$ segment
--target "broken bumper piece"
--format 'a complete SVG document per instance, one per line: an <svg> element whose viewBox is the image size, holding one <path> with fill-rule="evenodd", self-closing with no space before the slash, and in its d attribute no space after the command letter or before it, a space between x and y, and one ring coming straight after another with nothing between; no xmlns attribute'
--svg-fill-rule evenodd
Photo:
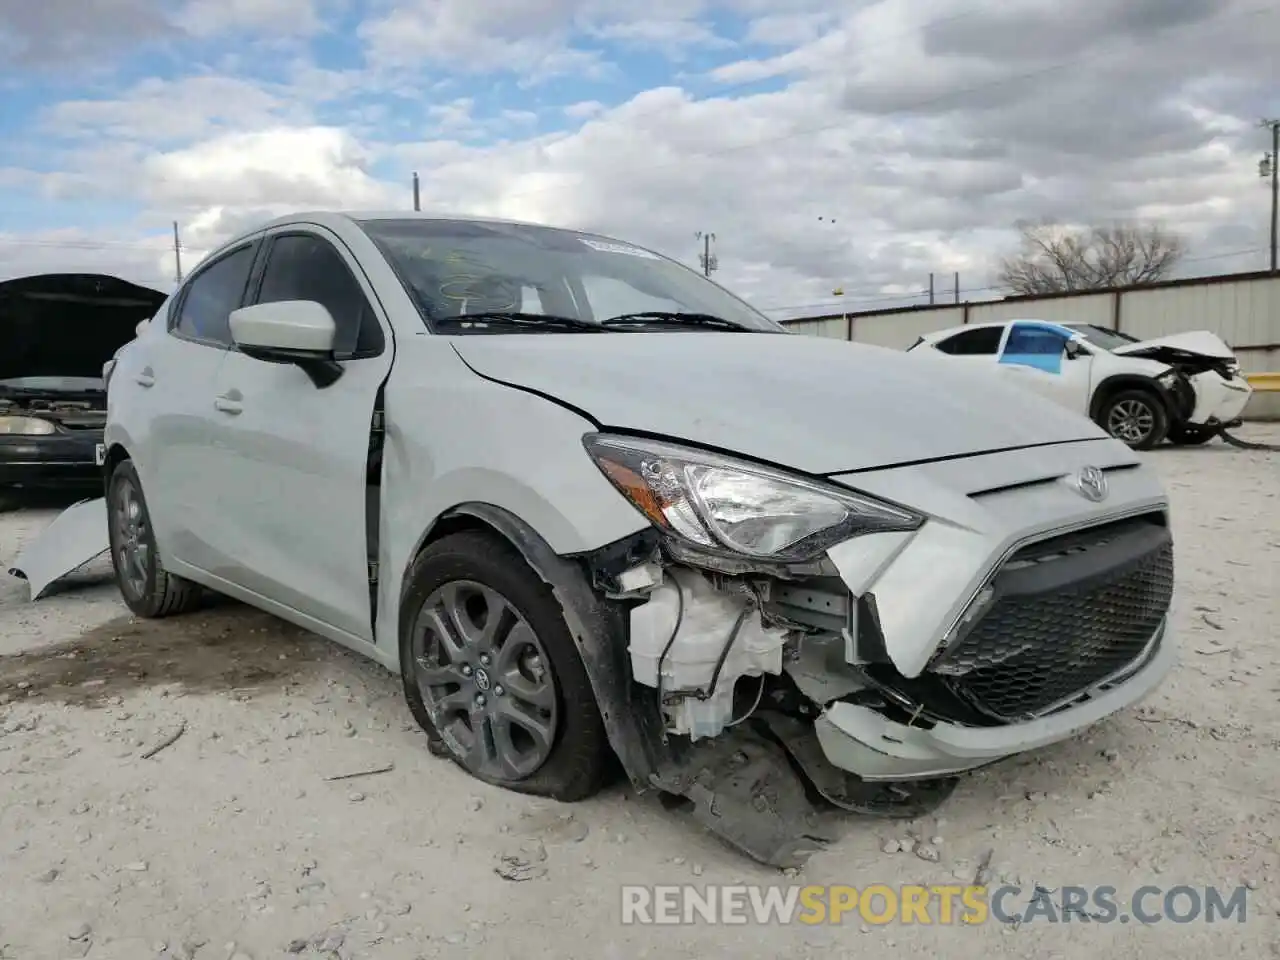
<svg viewBox="0 0 1280 960"><path fill-rule="evenodd" d="M1136 673L1097 693L1083 703L1037 719L1002 726L974 727L944 722L930 726L913 726L891 720L871 708L844 702L835 702L815 721L815 732L828 762L863 779L897 781L938 777L957 774L1073 737L1117 711L1142 701L1157 687L1178 658L1171 632L1166 629L1152 658Z"/></svg>

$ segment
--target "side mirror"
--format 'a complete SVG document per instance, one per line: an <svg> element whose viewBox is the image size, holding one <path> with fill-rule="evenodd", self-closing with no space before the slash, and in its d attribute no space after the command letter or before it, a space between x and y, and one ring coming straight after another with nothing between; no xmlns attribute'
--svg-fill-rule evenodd
<svg viewBox="0 0 1280 960"><path fill-rule="evenodd" d="M297 300L258 304L233 311L228 318L231 335L239 350L247 356L266 362L298 365L319 389L327 388L341 376L343 369L335 360L333 349L337 325L327 308L318 302Z"/></svg>
<svg viewBox="0 0 1280 960"><path fill-rule="evenodd" d="M1064 351L1066 358L1070 360L1076 359L1085 354L1084 351L1079 343L1074 340L1068 340L1065 344Z"/></svg>

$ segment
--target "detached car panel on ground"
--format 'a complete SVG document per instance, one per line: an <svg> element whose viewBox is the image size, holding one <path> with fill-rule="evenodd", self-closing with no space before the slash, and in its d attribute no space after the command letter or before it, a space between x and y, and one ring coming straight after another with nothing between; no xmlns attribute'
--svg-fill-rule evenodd
<svg viewBox="0 0 1280 960"><path fill-rule="evenodd" d="M1197 331L1142 341L1116 331L1086 324L1058 324L1035 320L1015 320L1010 322L971 325L939 331L918 339L908 353L943 357L974 372L1020 385L1088 417L1135 449L1148 449L1166 440L1179 444L1203 443L1223 428L1238 425L1252 391L1228 345L1209 331Z"/></svg>
<svg viewBox="0 0 1280 960"><path fill-rule="evenodd" d="M165 298L163 293L107 276L81 274L56 274L19 278L0 283L0 500L18 493L55 488L100 490L101 478L95 459L106 418L106 391L101 372L116 350L133 338L138 322L153 315Z"/></svg>
<svg viewBox="0 0 1280 960"><path fill-rule="evenodd" d="M596 235L503 221L320 213L285 218L236 239L206 259L117 359L110 377L106 467L109 542L123 597L139 616L162 616L194 608L204 587L232 595L340 642L402 673L407 702L435 750L487 782L567 801L586 797L602 785L612 751L636 786L684 796L697 820L756 858L794 866L831 832L830 810L917 817L945 799L958 772L1067 737L1148 694L1171 664L1172 549L1165 496L1150 466L1087 420L1011 386L925 366L889 351L794 336L699 274L642 248Z"/></svg>

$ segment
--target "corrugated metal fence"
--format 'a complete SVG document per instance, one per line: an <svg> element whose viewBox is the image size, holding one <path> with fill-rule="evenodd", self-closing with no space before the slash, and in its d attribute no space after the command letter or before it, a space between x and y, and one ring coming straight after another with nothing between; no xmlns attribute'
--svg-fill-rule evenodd
<svg viewBox="0 0 1280 960"><path fill-rule="evenodd" d="M1280 277L1270 273L1226 275L1107 290L969 303L898 308L893 310L827 315L785 321L795 333L861 342L904 350L921 335L955 326L1015 319L1038 319L1053 322L1089 323L1122 331L1141 340L1193 330L1211 330L1234 349L1246 373L1280 372ZM1259 393L1252 400L1245 416L1261 419L1280 419L1280 393Z"/></svg>

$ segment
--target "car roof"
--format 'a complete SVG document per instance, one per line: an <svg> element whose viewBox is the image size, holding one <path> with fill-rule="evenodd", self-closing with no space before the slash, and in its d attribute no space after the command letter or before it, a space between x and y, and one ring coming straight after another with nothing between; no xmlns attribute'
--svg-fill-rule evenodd
<svg viewBox="0 0 1280 960"><path fill-rule="evenodd" d="M485 216L478 216L459 213L394 210L313 210L296 212L276 217L244 230L220 245L219 249L236 244L270 229L297 224L310 224L334 228L368 221L389 220L455 221L485 224L538 227L571 230L537 222Z"/></svg>
<svg viewBox="0 0 1280 960"><path fill-rule="evenodd" d="M928 343L935 343L950 336L972 330L995 328L1001 328L1014 323L1031 323L1073 331L1091 325L1078 322L1065 322L1051 321L1029 317L1017 317L1004 320L962 325L952 327L922 335L921 339Z"/></svg>

